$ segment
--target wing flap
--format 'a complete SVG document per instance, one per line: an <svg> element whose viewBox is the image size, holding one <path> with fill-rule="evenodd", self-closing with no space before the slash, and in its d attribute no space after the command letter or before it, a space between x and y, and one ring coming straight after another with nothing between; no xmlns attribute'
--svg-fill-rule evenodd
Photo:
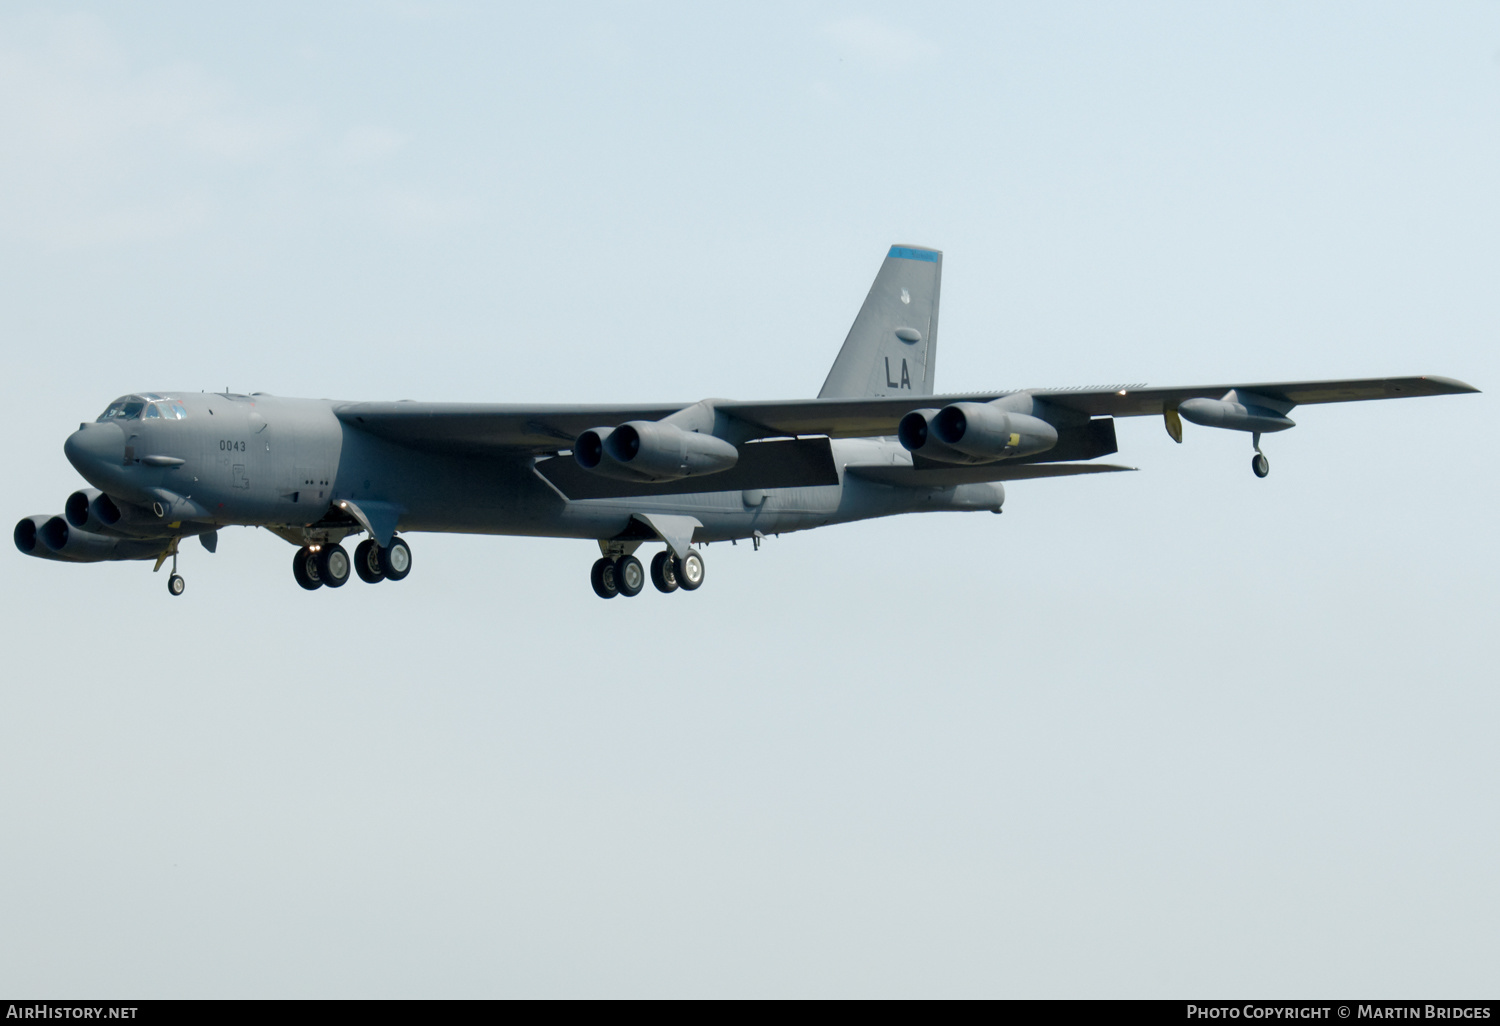
<svg viewBox="0 0 1500 1026"><path fill-rule="evenodd" d="M722 472L661 483L634 482L611 479L583 470L570 455L538 460L535 470L569 499L629 498L757 489L834 485L839 483L838 470L833 458L830 441L825 437L799 439L784 439L746 443L739 447L740 457L735 466Z"/></svg>
<svg viewBox="0 0 1500 1026"><path fill-rule="evenodd" d="M971 466L953 466L925 468L897 465L849 466L846 473L875 482L902 487L946 487L970 483L999 482L1131 471L1137 468L1108 464L1017 464L1009 461Z"/></svg>

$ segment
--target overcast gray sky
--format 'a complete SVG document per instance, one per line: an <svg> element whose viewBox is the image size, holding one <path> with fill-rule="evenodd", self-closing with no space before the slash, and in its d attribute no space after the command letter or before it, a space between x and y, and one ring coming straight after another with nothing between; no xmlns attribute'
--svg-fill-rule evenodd
<svg viewBox="0 0 1500 1026"><path fill-rule="evenodd" d="M1273 475L1256 481L1245 436L1189 427L1180 447L1152 420L1120 422L1121 458L1140 474L1011 485L1006 513L895 518L709 550L701 592L601 603L587 586L588 543L417 535L407 583L305 594L290 579L291 547L263 531L225 530L216 556L187 547L182 600L143 564L64 566L11 554L0 579L0 993L45 996L849 995L1494 997L1500 977L1495 390L1500 386L1500 4L1446 3L568 5L388 4L8 4L0 15L0 329L9 386L3 466L8 516L58 512L79 481L60 451L68 431L129 389L224 389L349 398L558 402L815 395L888 245L902 241L945 250L940 390L1126 382L1177 384L1433 373L1468 379L1486 395L1300 409L1297 430L1267 440Z"/></svg>

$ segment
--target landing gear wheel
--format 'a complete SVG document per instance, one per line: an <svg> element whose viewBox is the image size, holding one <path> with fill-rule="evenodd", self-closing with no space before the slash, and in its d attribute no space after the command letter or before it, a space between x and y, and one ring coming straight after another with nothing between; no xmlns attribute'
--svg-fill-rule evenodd
<svg viewBox="0 0 1500 1026"><path fill-rule="evenodd" d="M695 550L689 550L686 556L676 561L678 583L683 590L695 591L702 585L705 571L703 557Z"/></svg>
<svg viewBox="0 0 1500 1026"><path fill-rule="evenodd" d="M169 593L175 597L183 594L185 590L185 580L179 575L174 573L168 577L168 587Z"/></svg>
<svg viewBox="0 0 1500 1026"><path fill-rule="evenodd" d="M627 555L619 558L615 565L615 578L620 595L633 598L643 590L646 580L646 572L640 561L635 556Z"/></svg>
<svg viewBox="0 0 1500 1026"><path fill-rule="evenodd" d="M319 577L325 585L331 588L341 587L350 579L351 563L348 553L340 544L323 545L317 553L317 568Z"/></svg>
<svg viewBox="0 0 1500 1026"><path fill-rule="evenodd" d="M300 586L309 591L316 590L322 586L323 582L318 571L316 554L306 547L302 547L294 556L293 567L294 576Z"/></svg>
<svg viewBox="0 0 1500 1026"><path fill-rule="evenodd" d="M1263 454L1257 453L1252 459L1252 469L1255 475L1259 478L1265 478L1269 473L1269 461Z"/></svg>
<svg viewBox="0 0 1500 1026"><path fill-rule="evenodd" d="M605 599L610 599L616 596L619 591L617 580L616 569L614 561L607 558L600 558L593 566L591 572L591 581L593 588L598 596Z"/></svg>
<svg viewBox="0 0 1500 1026"><path fill-rule="evenodd" d="M407 577L410 572L412 559L410 549L401 538L393 538L390 546L380 549L379 556L381 568L385 577L393 581L400 581Z"/></svg>
<svg viewBox="0 0 1500 1026"><path fill-rule="evenodd" d="M385 576L382 569L378 544L372 539L366 539L356 547L353 559L354 570L363 582L372 584L381 582Z"/></svg>
<svg viewBox="0 0 1500 1026"><path fill-rule="evenodd" d="M678 589L679 583L676 570L676 563L672 551L668 549L657 554L652 560L650 566L650 573L653 584L661 593L670 593Z"/></svg>

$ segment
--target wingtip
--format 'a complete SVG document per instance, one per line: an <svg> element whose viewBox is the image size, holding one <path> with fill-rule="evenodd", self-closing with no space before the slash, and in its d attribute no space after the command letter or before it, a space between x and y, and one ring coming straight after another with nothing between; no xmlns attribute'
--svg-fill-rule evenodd
<svg viewBox="0 0 1500 1026"><path fill-rule="evenodd" d="M1444 386L1448 392L1455 394L1470 393L1481 393L1480 389L1460 380L1444 376L1428 375L1424 379Z"/></svg>

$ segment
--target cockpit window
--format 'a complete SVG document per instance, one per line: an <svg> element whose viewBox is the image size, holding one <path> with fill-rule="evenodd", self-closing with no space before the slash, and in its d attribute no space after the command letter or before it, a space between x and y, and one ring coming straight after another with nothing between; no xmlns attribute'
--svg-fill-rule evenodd
<svg viewBox="0 0 1500 1026"><path fill-rule="evenodd" d="M163 397L152 393L121 397L114 402L98 418L99 423L114 420L156 419L181 420L186 418L186 411L182 401Z"/></svg>
<svg viewBox="0 0 1500 1026"><path fill-rule="evenodd" d="M116 400L99 416L98 421L103 422L113 420L134 420L140 418L146 404L140 396L127 396Z"/></svg>

